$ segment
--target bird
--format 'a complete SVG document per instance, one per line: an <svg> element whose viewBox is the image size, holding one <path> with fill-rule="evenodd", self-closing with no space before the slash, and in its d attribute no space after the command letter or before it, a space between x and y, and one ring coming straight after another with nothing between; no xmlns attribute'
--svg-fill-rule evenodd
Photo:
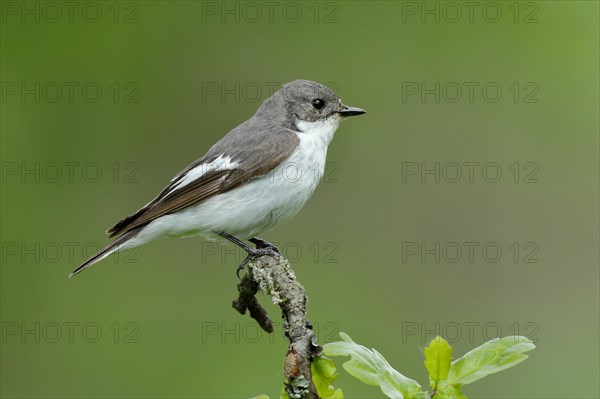
<svg viewBox="0 0 600 399"><path fill-rule="evenodd" d="M74 270L68 277L74 276L113 253L165 238L199 236L212 240L228 240L242 248L248 254L237 269L237 275L251 259L264 255L279 256L280 252L274 245L257 237L262 233L288 221L298 213L313 193L324 173L328 147L342 119L367 113L363 109L344 105L338 96L325 85L313 81L300 79L285 84L261 104L254 115L233 129L212 146L205 154L177 174L157 196L136 212L119 221L106 232L113 241Z"/></svg>

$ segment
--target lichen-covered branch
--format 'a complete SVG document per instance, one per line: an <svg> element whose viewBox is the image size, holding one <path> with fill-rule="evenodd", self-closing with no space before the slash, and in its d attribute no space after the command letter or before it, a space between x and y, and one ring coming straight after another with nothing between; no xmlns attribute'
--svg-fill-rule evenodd
<svg viewBox="0 0 600 399"><path fill-rule="evenodd" d="M318 397L311 375L311 364L313 357L318 356L323 349L315 343L315 335L311 325L306 318L306 297L304 289L297 281L288 261L282 257L263 256L248 263L246 267L246 272L238 285L239 297L233 301L233 307L243 315L248 309L249 313L266 332L273 332L272 323L263 307L257 301L255 295L259 291L271 296L274 303L280 306L284 323L284 332L290 343L284 362L284 369L286 380L285 391L290 398L308 398L313 399Z"/></svg>

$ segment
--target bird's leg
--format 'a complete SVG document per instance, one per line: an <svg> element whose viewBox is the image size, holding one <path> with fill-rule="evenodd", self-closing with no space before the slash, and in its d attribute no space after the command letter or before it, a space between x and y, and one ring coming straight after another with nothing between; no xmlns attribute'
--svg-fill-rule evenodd
<svg viewBox="0 0 600 399"><path fill-rule="evenodd" d="M226 239L245 250L248 254L252 253L255 249L251 247L247 244L241 240L233 236L223 232L217 234Z"/></svg>
<svg viewBox="0 0 600 399"><path fill-rule="evenodd" d="M256 248L253 248L244 242L233 236L223 232L220 232L219 235L240 247L248 254L245 259L241 262L236 271L236 275L239 277L240 272L251 259L266 255L274 257L280 256L279 250L273 245L257 238L253 238L249 240L256 245Z"/></svg>

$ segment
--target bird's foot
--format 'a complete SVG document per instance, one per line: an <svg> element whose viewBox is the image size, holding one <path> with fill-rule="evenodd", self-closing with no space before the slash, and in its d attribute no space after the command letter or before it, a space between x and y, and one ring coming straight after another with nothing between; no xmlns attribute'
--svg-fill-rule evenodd
<svg viewBox="0 0 600 399"><path fill-rule="evenodd" d="M240 247L249 255L241 262L236 271L236 275L240 278L239 274L244 268L249 261L263 256L280 257L281 254L278 248L272 244L256 237L250 239L249 241L257 247L253 248L241 240L224 232L216 232L221 236Z"/></svg>
<svg viewBox="0 0 600 399"><path fill-rule="evenodd" d="M248 240L253 243L255 245L257 249L270 249L279 255L281 255L281 253L278 248L274 245L257 237L252 238Z"/></svg>
<svg viewBox="0 0 600 399"><path fill-rule="evenodd" d="M261 239L255 237L248 240L251 242L257 247L253 248L249 246L242 247L248 254L245 259L241 262L236 271L236 275L240 278L240 273L244 268L249 261L256 259L262 256L280 257L281 254L278 248L272 244Z"/></svg>

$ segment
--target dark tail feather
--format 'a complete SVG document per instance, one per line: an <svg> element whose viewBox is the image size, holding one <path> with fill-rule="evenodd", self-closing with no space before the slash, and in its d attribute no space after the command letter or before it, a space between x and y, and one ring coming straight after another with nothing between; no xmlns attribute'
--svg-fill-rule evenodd
<svg viewBox="0 0 600 399"><path fill-rule="evenodd" d="M69 279L86 268L94 264L109 255L113 252L122 244L135 237L140 229L141 228L137 228L127 232L118 238L85 262L68 275Z"/></svg>
<svg viewBox="0 0 600 399"><path fill-rule="evenodd" d="M128 216L117 223L112 227L105 232L109 235L109 238L113 238L114 236L118 235L123 231L128 228L129 225L146 211L148 207L144 207L136 212L135 214Z"/></svg>

